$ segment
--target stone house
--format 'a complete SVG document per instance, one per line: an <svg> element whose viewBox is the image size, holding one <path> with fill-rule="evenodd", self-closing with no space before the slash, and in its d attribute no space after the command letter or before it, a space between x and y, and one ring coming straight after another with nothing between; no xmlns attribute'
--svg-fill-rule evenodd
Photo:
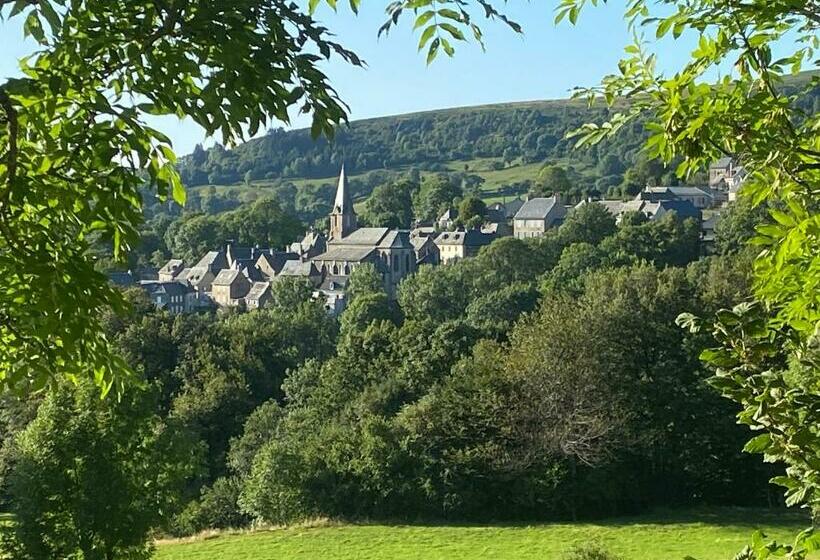
<svg viewBox="0 0 820 560"><path fill-rule="evenodd" d="M483 233L480 229L472 229L467 231L449 231L440 233L435 239L435 243L438 248L440 256L440 263L447 264L465 258L472 257L478 254L479 250L483 247L490 244L495 238L495 235Z"/></svg>
<svg viewBox="0 0 820 560"><path fill-rule="evenodd" d="M213 281L211 288L211 297L217 305L225 307L236 307L243 305L243 300L250 290L252 284L248 277L239 270L233 269L223 269L217 275Z"/></svg>
<svg viewBox="0 0 820 560"><path fill-rule="evenodd" d="M524 203L515 215L513 221L514 236L519 239L541 237L551 228L559 226L563 221L567 213L566 207L562 204L560 196L555 195L548 198L531 198Z"/></svg>
<svg viewBox="0 0 820 560"><path fill-rule="evenodd" d="M264 307L271 299L271 286L270 282L254 282L244 298L244 302L246 310L252 310Z"/></svg>

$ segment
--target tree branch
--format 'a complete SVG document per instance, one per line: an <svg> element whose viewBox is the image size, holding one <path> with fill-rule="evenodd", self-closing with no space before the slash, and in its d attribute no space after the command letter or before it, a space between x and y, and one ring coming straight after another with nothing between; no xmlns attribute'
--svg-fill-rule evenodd
<svg viewBox="0 0 820 560"><path fill-rule="evenodd" d="M0 88L0 106L6 115L4 119L8 127L8 136L9 134L8 149L6 154L7 178L7 185L0 193L0 209L4 208L10 194L13 184L16 180L18 151L18 136L19 132L18 117L17 111L14 107L10 97L2 85Z"/></svg>

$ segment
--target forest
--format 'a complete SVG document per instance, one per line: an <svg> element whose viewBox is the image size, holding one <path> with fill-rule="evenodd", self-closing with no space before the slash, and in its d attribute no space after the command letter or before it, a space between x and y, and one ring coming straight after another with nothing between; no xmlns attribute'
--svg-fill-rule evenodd
<svg viewBox="0 0 820 560"><path fill-rule="evenodd" d="M57 390L22 401L6 396L0 401L2 490L0 510L12 511L23 527L8 545L25 557L57 557L76 546L80 535L51 543L41 539L42 531L56 531L70 519L90 514L100 530L133 521L108 517L118 507L149 511L161 504L163 532L181 536L212 528L245 526L255 521L286 523L313 517L402 519L507 520L575 519L638 512L657 505L713 504L766 505L779 499L767 482L775 468L740 452L747 432L734 422L732 406L704 383L710 374L697 359L710 337L688 334L673 323L685 309L710 313L749 295L752 258L745 244L761 214L739 205L718 232L719 255L700 257L698 224L669 217L651 223L629 217L620 225L598 204L574 210L564 225L542 240L499 239L475 257L446 267L424 268L401 284L398 303L389 302L375 269L358 268L349 285L350 304L339 319L330 317L301 280L282 279L274 284L272 304L259 311L172 316L154 309L138 289L127 292L133 308L127 315L104 317L107 334L147 387L121 400L96 398L92 386L64 384ZM119 478L100 483L100 476L116 465ZM111 509L95 509L92 501L104 494ZM43 516L45 502L67 517Z"/></svg>

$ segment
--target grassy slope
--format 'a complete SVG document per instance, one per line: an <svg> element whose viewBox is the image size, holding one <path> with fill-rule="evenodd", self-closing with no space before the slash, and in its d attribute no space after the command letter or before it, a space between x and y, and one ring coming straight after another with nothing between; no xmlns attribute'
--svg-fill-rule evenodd
<svg viewBox="0 0 820 560"><path fill-rule="evenodd" d="M526 164L514 164L509 167L499 170L494 170L489 167L489 160L471 160L469 161L455 161L444 164L452 171L462 171L466 163L470 166L469 173L483 177L485 182L482 186L483 198L489 203L503 198L497 191L500 187L530 179L536 179L542 163ZM193 187L195 189L202 189L212 186L218 191L224 191L233 190L240 194L250 191L263 195L270 187L270 182L264 181L255 181L250 185L243 184L229 185L213 185ZM309 185L317 187L322 184L328 183L334 184L338 177L334 176L325 178L311 179L294 179L289 181L297 185ZM351 179L361 179L373 171L369 171L361 174L350 174ZM402 171L402 169L392 169L389 171ZM430 172L424 172L422 174L433 174ZM510 198L509 194L506 198Z"/></svg>
<svg viewBox="0 0 820 560"><path fill-rule="evenodd" d="M416 526L352 525L301 527L222 536L189 542L161 543L155 560L260 560L272 558L284 558L296 560L470 560L482 558L497 560L560 560L572 545L595 541L628 560L674 560L690 555L700 560L727 560L742 548L754 530L761 527L771 537L786 538L806 526L808 521L795 515L773 514L764 511L722 508L687 512L661 512L651 515L589 523L506 526Z"/></svg>

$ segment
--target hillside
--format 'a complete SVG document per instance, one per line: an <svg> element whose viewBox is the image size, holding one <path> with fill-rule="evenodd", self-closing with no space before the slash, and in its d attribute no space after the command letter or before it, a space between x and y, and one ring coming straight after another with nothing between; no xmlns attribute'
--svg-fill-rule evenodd
<svg viewBox="0 0 820 560"><path fill-rule="evenodd" d="M191 154L181 159L180 172L189 191L188 209L210 213L232 209L263 194L275 197L283 208L306 223L322 219L329 210L335 179L344 162L357 204L361 205L374 188L403 176L415 179L433 173L446 173L452 182L467 190L477 191L489 202L527 193L545 161L565 168L575 197L594 191L616 197L631 193L649 178L671 180L671 171L652 164L655 169L635 169L647 164L640 152L645 135L642 121L623 129L617 138L584 150L574 150L572 141L565 138L567 133L584 123L607 119L608 109L602 105L591 108L581 101L564 99L487 105L431 111L362 120L340 127L332 143L325 138L313 140L308 129L291 130L273 129L266 135L228 150L219 145L206 151L199 147ZM816 87L799 101L802 108L808 112L820 110L820 88ZM805 72L787 80L783 88L793 90L808 83L818 72Z"/></svg>
<svg viewBox="0 0 820 560"><path fill-rule="evenodd" d="M413 167L434 171L455 170L454 162L468 162L484 158L493 158L499 167L563 159L595 165L606 155L613 154L626 164L634 163L635 155L644 136L642 123L637 123L621 133L616 142L610 142L583 152L572 152L572 142L565 139L566 133L584 123L606 119L608 111L603 105L590 108L581 100L559 100L506 103L423 112L355 121L339 129L333 142L323 138L313 141L308 129L285 131L280 128L270 130L265 137L254 139L229 150L218 145L208 151L200 149L183 159L181 168L186 185L190 187L209 184L231 184L264 180L328 178L336 174L343 161L354 175L380 169L394 170ZM805 83L818 72L805 72L788 80L784 87L793 88ZM816 90L804 100L807 110L816 110Z"/></svg>
<svg viewBox="0 0 820 560"><path fill-rule="evenodd" d="M502 158L506 164L540 162L548 158L562 158L568 154L572 143L564 139L566 132L587 121L605 119L606 109L589 109L580 101L561 100L484 106L436 111L355 121L339 129L333 143L324 138L314 141L307 129L288 131L273 129L265 137L252 140L229 151L218 146L206 152L198 150L187 159L182 169L187 186L237 183L246 179L257 180L323 178L334 175L343 161L354 174L379 169L416 167L422 170L445 170L447 163L474 160L480 158ZM641 138L643 128L637 124L626 136L621 156L635 150Z"/></svg>

